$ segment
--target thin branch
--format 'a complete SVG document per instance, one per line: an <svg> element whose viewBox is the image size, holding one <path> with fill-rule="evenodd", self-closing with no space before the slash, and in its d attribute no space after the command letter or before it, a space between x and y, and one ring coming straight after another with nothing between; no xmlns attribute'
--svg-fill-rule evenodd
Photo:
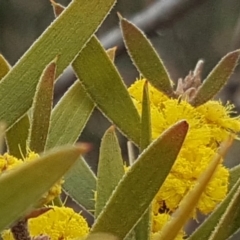
<svg viewBox="0 0 240 240"><path fill-rule="evenodd" d="M149 7L138 13L129 19L129 21L136 25L143 31L147 34L152 32L160 28L165 27L175 22L184 15L187 11L191 10L201 4L205 2L204 0L160 0L162 1L157 1L149 6ZM106 49L116 46L118 47L118 53L123 48L123 44L122 35L118 26L105 34L99 37L102 44Z"/></svg>

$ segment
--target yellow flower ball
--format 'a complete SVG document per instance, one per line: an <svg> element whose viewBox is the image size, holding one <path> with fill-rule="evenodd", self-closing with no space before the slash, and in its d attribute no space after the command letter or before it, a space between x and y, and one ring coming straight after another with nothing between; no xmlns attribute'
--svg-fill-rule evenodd
<svg viewBox="0 0 240 240"><path fill-rule="evenodd" d="M22 162L22 161L18 159L13 156L12 156L7 153L3 154L5 155L0 155L0 172L3 173L3 172L11 169L23 163Z"/></svg>
<svg viewBox="0 0 240 240"><path fill-rule="evenodd" d="M151 238L153 239L156 234L161 234L161 231L162 229L171 218L171 216L169 214L165 213L160 213L162 214L157 214L152 216L152 234ZM183 240L185 235L185 233L182 229L178 234L175 240Z"/></svg>
<svg viewBox="0 0 240 240"><path fill-rule="evenodd" d="M228 103L224 107L220 101L208 101L208 102L196 108L196 109L200 114L204 116L205 122L206 124L209 128L211 132L212 140L214 141L221 142L226 139L226 138L229 134L230 133L238 134L240 131L240 120L239 116L237 117L231 117L230 115L235 113L233 109L234 109L234 105Z"/></svg>
<svg viewBox="0 0 240 240"><path fill-rule="evenodd" d="M31 237L36 237L40 235L44 235L48 236L52 240L57 240L62 239L67 240L84 237L89 233L89 228L87 223L85 219L78 213L74 212L72 208L52 206L52 209L39 216L35 218L29 219L28 224L29 231ZM2 238L5 240L14 240L12 234L9 229L2 233Z"/></svg>
<svg viewBox="0 0 240 240"><path fill-rule="evenodd" d="M228 104L224 106L218 101L210 101L196 108L190 105L186 100L178 99L173 99L168 97L150 85L149 84L150 107L152 131L152 138L153 140L160 136L165 130L178 121L185 119L189 124L189 130L176 161L164 183L155 198L153 209L156 214L158 206L161 210L164 208L168 211L173 211L178 208L179 204L187 193L196 183L198 178L207 167L212 159L217 150L218 144L224 140L232 133L236 134L240 132L240 118L231 118L230 115L233 111L233 105ZM228 187L229 171L223 165L219 165L217 171L205 190L197 206L198 210L205 214L209 213L223 200L227 193ZM145 80L141 79L135 82L128 90L140 115L142 108L142 100L143 88ZM215 186L218 190L212 190Z"/></svg>

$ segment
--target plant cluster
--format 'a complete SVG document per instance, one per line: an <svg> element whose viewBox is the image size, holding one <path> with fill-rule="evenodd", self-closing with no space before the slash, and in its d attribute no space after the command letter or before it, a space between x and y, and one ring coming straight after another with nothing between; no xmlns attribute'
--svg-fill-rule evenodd
<svg viewBox="0 0 240 240"><path fill-rule="evenodd" d="M66 8L52 1L56 19L16 64L11 68L6 59L0 54L0 134L1 144L6 143L7 151L0 156L0 216L1 237L5 240L45 239L126 240L162 240L181 239L198 240L202 239L225 240L232 236L240 227L240 210L239 206L240 190L240 165L230 170L224 166L224 157L233 140L237 140L240 129L240 118L234 111L234 105L212 99L221 90L236 67L240 54L239 50L227 54L202 82L201 77L202 61L198 62L195 69L184 79L180 79L175 87L162 61L144 34L134 25L119 15L121 29L126 48L141 76L128 89L114 64L114 60L116 48L105 50L94 34L115 3L115 0L84 1L75 0ZM101 142L97 177L91 170L82 155L90 150L89 144L75 143L96 106L114 124L105 133ZM54 108L52 107L54 83L68 65L71 65L78 79L67 91ZM140 150L135 160L129 146L129 166L123 161L116 133L117 128L127 139ZM82 215L63 203L61 197L62 190L94 217L94 223L91 227ZM185 231L185 226L190 219L197 219L199 213L210 216L189 237Z"/></svg>

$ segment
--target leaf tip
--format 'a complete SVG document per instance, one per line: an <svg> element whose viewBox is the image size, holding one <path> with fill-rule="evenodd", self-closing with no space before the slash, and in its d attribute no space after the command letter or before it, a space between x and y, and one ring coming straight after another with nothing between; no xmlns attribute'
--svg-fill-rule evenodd
<svg viewBox="0 0 240 240"><path fill-rule="evenodd" d="M231 67L233 63L235 68L235 66L236 66L240 56L240 49L238 49L229 53L224 57L223 58Z"/></svg>
<svg viewBox="0 0 240 240"><path fill-rule="evenodd" d="M65 9L64 6L60 5L62 4L57 3L53 0L50 0L51 5L52 5L55 17L58 17L64 10Z"/></svg>
<svg viewBox="0 0 240 240"><path fill-rule="evenodd" d="M56 64L60 57L60 54L56 55L57 56L53 59L52 63L55 63Z"/></svg>
<svg viewBox="0 0 240 240"><path fill-rule="evenodd" d="M109 127L108 131L111 132L115 132L116 127L113 125Z"/></svg>
<svg viewBox="0 0 240 240"><path fill-rule="evenodd" d="M180 128L187 131L189 127L189 126L188 122L184 119L178 122L177 123L176 125Z"/></svg>
<svg viewBox="0 0 240 240"><path fill-rule="evenodd" d="M144 89L147 90L148 88L148 80L145 80L144 83Z"/></svg>
<svg viewBox="0 0 240 240"><path fill-rule="evenodd" d="M120 21L124 20L124 19L120 13L118 12L117 11L117 15Z"/></svg>
<svg viewBox="0 0 240 240"><path fill-rule="evenodd" d="M80 154L84 154L88 152L92 149L92 145L88 143L79 143L75 144L75 146L79 152Z"/></svg>

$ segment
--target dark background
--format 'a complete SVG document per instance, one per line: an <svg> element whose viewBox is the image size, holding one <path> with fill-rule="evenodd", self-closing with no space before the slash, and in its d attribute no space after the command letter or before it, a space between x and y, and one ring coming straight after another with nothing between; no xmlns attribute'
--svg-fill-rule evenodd
<svg viewBox="0 0 240 240"><path fill-rule="evenodd" d="M189 70L193 70L199 58L205 61L203 73L203 80L209 72L227 52L240 48L240 0L234 0L130 0L118 0L117 4L102 26L97 33L104 46L107 48L117 45L118 47L115 63L128 86L138 77L138 73L132 64L122 44L121 39L117 31L118 23L117 10L122 15L138 24L144 31L151 40L164 62L172 78L175 83L179 77L184 77L188 74ZM47 27L54 20L54 16L51 5L48 0L0 0L0 53L4 55L11 65L14 65L21 56ZM98 111L95 111L80 138L83 141L88 141L92 143L94 147L94 151L85 157L95 171L96 169L99 143L104 132L110 125ZM229 100L235 104L238 112L240 112L240 72L238 67L234 74L231 78L228 84L217 98L221 97L223 101ZM57 83L55 91L55 103L74 80L71 70L67 70ZM227 156L226 165L230 167L240 162L240 147L239 143L235 143L232 149ZM126 143L124 138L120 136L119 138L123 151L123 158L127 160L126 149ZM66 6L70 2L65 0L58 2Z"/></svg>

